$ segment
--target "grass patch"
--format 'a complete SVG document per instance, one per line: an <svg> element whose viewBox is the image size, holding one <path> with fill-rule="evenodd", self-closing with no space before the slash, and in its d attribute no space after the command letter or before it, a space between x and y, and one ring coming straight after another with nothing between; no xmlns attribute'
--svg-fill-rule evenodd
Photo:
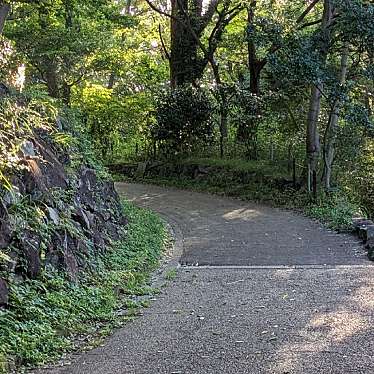
<svg viewBox="0 0 374 374"><path fill-rule="evenodd" d="M39 279L26 281L11 287L9 309L0 311L0 374L15 369L20 372L21 368L45 363L58 358L65 352L79 347L83 340L94 346L97 339L108 334L113 328L122 324L131 317L131 313L119 316L118 309L132 309L138 307L135 296L150 292L147 282L150 274L157 266L167 238L167 231L163 222L158 216L147 210L140 209L127 202L123 202L125 213L129 220L125 239L112 246L100 260L96 273L85 274L78 283L69 282L62 273L47 268Z"/></svg>

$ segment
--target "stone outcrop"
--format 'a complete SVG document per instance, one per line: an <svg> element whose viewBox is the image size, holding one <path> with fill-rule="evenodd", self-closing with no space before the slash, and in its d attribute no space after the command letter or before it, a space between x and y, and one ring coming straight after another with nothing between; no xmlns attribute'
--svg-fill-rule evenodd
<svg viewBox="0 0 374 374"><path fill-rule="evenodd" d="M7 170L6 175L11 184L6 188L0 186L0 307L4 307L8 303L9 285L14 281L19 282L27 278L37 278L46 267L51 266L57 269L64 270L73 282L78 279L81 270L91 268L112 242L121 238L124 234L124 228L127 222L123 214L119 197L115 191L113 182L99 178L94 169L82 163L78 166L72 163L68 152L63 150L53 141L49 132L39 129L20 146L19 159L12 170Z"/></svg>
<svg viewBox="0 0 374 374"><path fill-rule="evenodd" d="M365 246L368 252L368 256L370 260L374 261L374 222L371 220L369 220L361 218L357 218L355 219L354 220L354 224L356 233L360 239L362 239Z"/></svg>

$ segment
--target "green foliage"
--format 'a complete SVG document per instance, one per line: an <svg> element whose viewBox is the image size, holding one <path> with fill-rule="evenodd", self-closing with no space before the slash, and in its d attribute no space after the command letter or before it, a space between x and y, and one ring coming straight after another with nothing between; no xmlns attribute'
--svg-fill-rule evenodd
<svg viewBox="0 0 374 374"><path fill-rule="evenodd" d="M210 158L201 158L191 157L180 161L184 164L196 164L204 166L211 166L221 168L230 172L234 172L255 173L259 173L263 175L270 175L274 177L285 177L285 171L271 163L265 160L261 161L250 161L242 159L232 159Z"/></svg>
<svg viewBox="0 0 374 374"><path fill-rule="evenodd" d="M374 190L373 186L374 176L374 140L371 139L360 149L361 151L356 159L355 166L350 173L343 173L342 182L346 193L350 196L362 207L362 211L370 218L374 218Z"/></svg>
<svg viewBox="0 0 374 374"><path fill-rule="evenodd" d="M14 13L23 20L19 22L9 22L6 29L6 36L15 41L16 48L20 55L27 61L35 76L39 76L39 79L47 84L49 94L54 97L63 99L68 102L70 94L70 88L82 80L87 73L94 60L95 54L101 49L105 49L112 37L111 24L126 24L126 17L120 14L120 4L115 4L106 0L81 2L73 0L60 0L51 2L26 2L15 6Z"/></svg>
<svg viewBox="0 0 374 374"><path fill-rule="evenodd" d="M44 102L33 100L27 102L23 102L19 99L12 97L0 99L0 188L10 189L11 186L7 175L10 170L14 168L22 168L20 152L21 147L32 135L34 130L39 129L51 130L53 127L53 119L55 119L57 113L55 107L49 102Z"/></svg>
<svg viewBox="0 0 374 374"><path fill-rule="evenodd" d="M305 211L308 215L321 221L327 224L330 228L342 231L350 231L353 227L352 219L360 210L357 205L351 202L346 196L340 192L335 192L328 195L323 195L319 197L318 202L314 204L310 204L305 207Z"/></svg>
<svg viewBox="0 0 374 374"><path fill-rule="evenodd" d="M90 85L74 93L73 103L76 110L81 113L81 119L84 124L94 150L97 157L106 162L110 162L119 155L123 158L123 148L129 146L133 140L138 140L144 136L147 132L147 120L148 112L153 108L152 102L146 94L140 93L129 95L125 100L117 96L112 89L105 88L99 85Z"/></svg>
<svg viewBox="0 0 374 374"><path fill-rule="evenodd" d="M212 135L213 130L211 118L212 106L211 100L205 91L189 86L184 86L172 90L165 93L158 97L156 108L156 115L157 123L155 123L151 130L152 137L156 141L169 153L178 153L192 149L194 144L198 141L203 142L207 142Z"/></svg>
<svg viewBox="0 0 374 374"><path fill-rule="evenodd" d="M166 239L166 230L164 224L155 214L135 207L124 201L124 211L129 220L125 239L113 245L100 260L100 265L94 273L85 273L77 283L71 283L61 273L48 268L38 280L28 280L19 284L13 282L10 294L10 304L8 309L0 311L0 358L19 367L39 364L58 358L64 351L73 349L80 343L78 337L94 337L98 330L109 332L110 328L125 322L129 317L117 317L117 310L138 305L130 299L136 295L140 295L148 290L144 287L150 272L157 264Z"/></svg>

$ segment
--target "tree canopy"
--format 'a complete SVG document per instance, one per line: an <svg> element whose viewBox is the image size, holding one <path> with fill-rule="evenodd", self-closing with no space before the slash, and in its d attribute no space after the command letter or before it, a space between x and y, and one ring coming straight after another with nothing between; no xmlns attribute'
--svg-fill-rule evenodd
<svg viewBox="0 0 374 374"><path fill-rule="evenodd" d="M307 192L330 191L337 187L371 196L374 164L373 145L373 110L374 7L371 1L359 0L253 0L249 1L231 0L85 0L20 0L0 2L0 30L2 34L1 77L4 84L27 95L49 98L59 107L67 107L74 111L91 137L99 157L108 163L143 159L200 156L267 160L283 168L294 162L297 166L296 174Z"/></svg>

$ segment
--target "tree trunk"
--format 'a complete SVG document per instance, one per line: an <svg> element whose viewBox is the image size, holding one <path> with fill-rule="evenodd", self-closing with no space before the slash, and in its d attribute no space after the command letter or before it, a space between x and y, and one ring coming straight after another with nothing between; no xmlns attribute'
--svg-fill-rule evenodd
<svg viewBox="0 0 374 374"><path fill-rule="evenodd" d="M318 129L318 119L320 110L321 93L324 85L320 84L319 85L313 86L311 90L311 94L309 106L309 110L307 122L307 160L309 173L311 173L317 169L318 159L320 151L320 141ZM309 190L310 193L310 187Z"/></svg>
<svg viewBox="0 0 374 374"><path fill-rule="evenodd" d="M64 0L65 14L65 25L66 29L71 29L73 26L73 7L71 1L72 0Z"/></svg>
<svg viewBox="0 0 374 374"><path fill-rule="evenodd" d="M64 82L62 86L62 92L61 94L63 102L68 106L70 105L71 93L71 86L68 84Z"/></svg>
<svg viewBox="0 0 374 374"><path fill-rule="evenodd" d="M59 88L56 67L52 61L48 61L45 68L45 78L49 95L54 98L59 98Z"/></svg>
<svg viewBox="0 0 374 374"><path fill-rule="evenodd" d="M261 73L266 63L265 60L258 60L256 47L253 41L249 37L247 46L248 54L248 67L250 75L250 93L257 96L260 96L260 83ZM257 117L258 113L254 113L253 119L246 123L240 123L237 132L237 140L246 143L248 150L248 156L252 159L257 159L257 153L255 144L255 140L257 137L257 128L258 124ZM247 8L247 27L252 27L253 26L255 14L254 14L257 2L253 0Z"/></svg>
<svg viewBox="0 0 374 374"><path fill-rule="evenodd" d="M111 73L109 77L107 88L109 89L113 89L115 82L116 77L114 72L111 72Z"/></svg>
<svg viewBox="0 0 374 374"><path fill-rule="evenodd" d="M219 109L220 121L219 125L220 135L220 157L223 158L224 156L228 133L227 123L228 115L228 99L224 88L222 84L221 76L220 74L219 67L213 57L210 61L210 65L211 65L216 85L219 98Z"/></svg>
<svg viewBox="0 0 374 374"><path fill-rule="evenodd" d="M320 112L320 106L323 89L323 83L320 82L311 88L311 93L307 120L306 143L306 155L308 170L308 191L311 192L311 185L310 180L311 176L315 177L317 173L317 169L320 150L320 139L318 129L318 120ZM331 24L333 16L333 10L331 0L324 0L324 10L321 28L322 38L320 50L319 49L321 66L325 65L329 49L330 41L330 30L329 28Z"/></svg>
<svg viewBox="0 0 374 374"><path fill-rule="evenodd" d="M227 111L228 110L224 109L220 111L220 157L223 158L225 154L225 151L228 133L227 128Z"/></svg>
<svg viewBox="0 0 374 374"><path fill-rule="evenodd" d="M200 79L208 62L205 58L203 59L198 57L199 43L198 39L201 35L201 30L199 30L199 21L201 18L201 8L198 6L192 6L189 8L189 0L171 0L172 11L171 26L171 48L169 64L170 64L170 79L171 87L174 88L186 84L196 84L197 80ZM193 32L189 29L192 28Z"/></svg>
<svg viewBox="0 0 374 374"><path fill-rule="evenodd" d="M325 133L324 152L325 172L324 170L325 180L325 187L328 191L331 187L331 182L332 166L334 158L336 138L337 137L338 123L341 106L341 101L338 97L335 102L331 110L329 117L329 121ZM348 45L345 45L341 58L341 64L339 80L340 86L344 86L346 81L347 74L348 68Z"/></svg>
<svg viewBox="0 0 374 374"><path fill-rule="evenodd" d="M2 34L5 24L7 18L11 8L9 4L2 1L0 1L0 35Z"/></svg>

